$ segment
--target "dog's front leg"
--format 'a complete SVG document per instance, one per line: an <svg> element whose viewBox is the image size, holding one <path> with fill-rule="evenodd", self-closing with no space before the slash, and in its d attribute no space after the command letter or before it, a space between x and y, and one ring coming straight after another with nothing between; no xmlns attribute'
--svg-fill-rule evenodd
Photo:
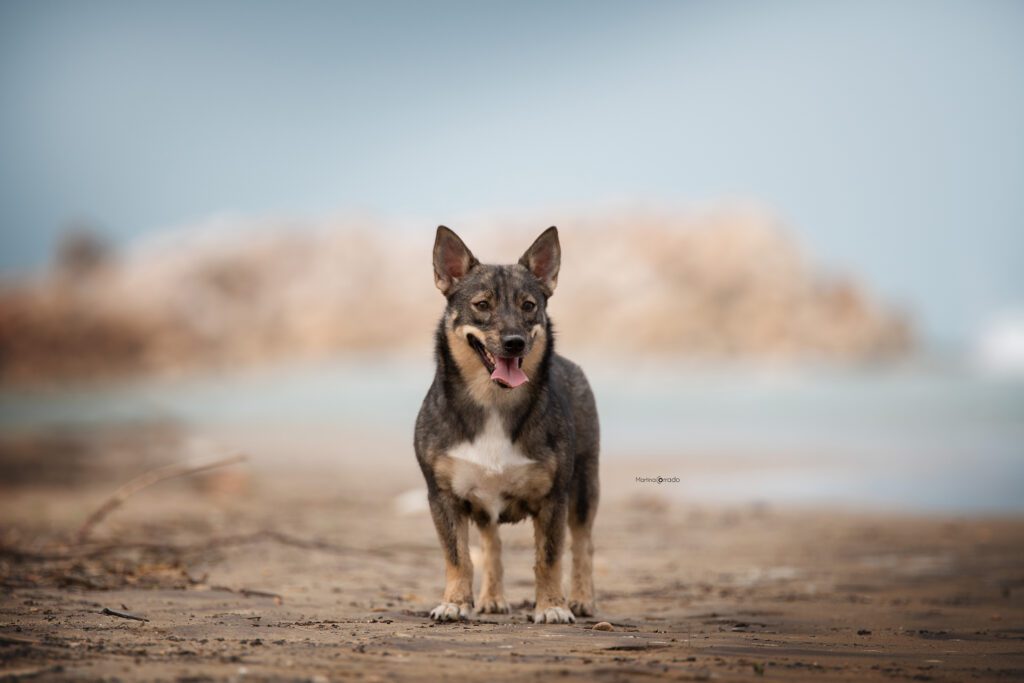
<svg viewBox="0 0 1024 683"><path fill-rule="evenodd" d="M441 545L445 554L446 568L446 583L442 603L433 609L430 614L431 618L438 621L454 621L471 616L473 607L472 585L473 581L473 566L469 555L468 536L468 519L455 498L449 493L439 491L430 496L430 508Z"/></svg>
<svg viewBox="0 0 1024 683"><path fill-rule="evenodd" d="M536 601L534 616L534 623L575 623L575 618L567 606L562 587L562 576L561 563L567 520L567 501L561 498L553 498L545 502L534 518L534 526L536 561L535 567Z"/></svg>

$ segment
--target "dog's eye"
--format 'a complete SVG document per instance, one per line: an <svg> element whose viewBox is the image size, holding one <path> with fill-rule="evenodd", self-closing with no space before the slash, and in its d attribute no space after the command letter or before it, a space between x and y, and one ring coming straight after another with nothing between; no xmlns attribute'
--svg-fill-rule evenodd
<svg viewBox="0 0 1024 683"><path fill-rule="evenodd" d="M490 310L490 303L486 300L481 300L473 304L476 309L481 312L486 312Z"/></svg>
<svg viewBox="0 0 1024 683"><path fill-rule="evenodd" d="M528 313L534 311L536 308L536 304L532 301L528 300L523 302L522 307L521 305L523 311Z"/></svg>

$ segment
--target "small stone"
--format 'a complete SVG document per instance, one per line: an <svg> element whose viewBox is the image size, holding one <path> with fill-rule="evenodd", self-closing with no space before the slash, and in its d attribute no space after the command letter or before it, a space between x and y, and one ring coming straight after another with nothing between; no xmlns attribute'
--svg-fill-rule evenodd
<svg viewBox="0 0 1024 683"><path fill-rule="evenodd" d="M611 623L603 621L594 625L592 628L597 631L614 631L615 629Z"/></svg>

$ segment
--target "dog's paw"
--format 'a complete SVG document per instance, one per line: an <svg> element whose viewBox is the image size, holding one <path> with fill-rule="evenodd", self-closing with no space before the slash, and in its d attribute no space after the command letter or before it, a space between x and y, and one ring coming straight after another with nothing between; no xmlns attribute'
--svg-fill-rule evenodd
<svg viewBox="0 0 1024 683"><path fill-rule="evenodd" d="M434 608L430 613L430 618L438 622L455 621L469 618L473 607L468 603L457 603L445 602Z"/></svg>
<svg viewBox="0 0 1024 683"><path fill-rule="evenodd" d="M506 614L510 612L510 608L506 600L501 597L493 598L481 596L481 599L477 601L476 612L482 614Z"/></svg>
<svg viewBox="0 0 1024 683"><path fill-rule="evenodd" d="M576 619L571 611L564 607L554 606L543 609L537 609L534 613L533 619L534 623L575 623Z"/></svg>
<svg viewBox="0 0 1024 683"><path fill-rule="evenodd" d="M593 616L596 612L595 602L591 601L570 600L569 607L573 614L577 617L588 617Z"/></svg>

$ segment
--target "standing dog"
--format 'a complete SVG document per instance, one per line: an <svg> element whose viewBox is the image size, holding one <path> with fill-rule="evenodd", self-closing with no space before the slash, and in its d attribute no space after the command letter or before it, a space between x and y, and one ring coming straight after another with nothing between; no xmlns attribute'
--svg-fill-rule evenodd
<svg viewBox="0 0 1024 683"><path fill-rule="evenodd" d="M442 601L429 615L438 622L468 617L473 606L473 567L469 555L468 524L471 519L481 530L483 586L475 610L482 613L507 613L498 524L534 519L536 600L533 622L567 623L594 612L591 532L599 497L598 474L599 424L593 395L581 368L554 352L552 326L545 307L556 286L561 261L557 229L548 228L514 265L481 265L456 234L442 225L437 231L433 254L435 283L448 302L436 333L436 374L420 410L415 429L415 451L427 485L430 508L446 561L446 584ZM561 560L567 524L572 534L573 567L568 605L562 587Z"/></svg>

